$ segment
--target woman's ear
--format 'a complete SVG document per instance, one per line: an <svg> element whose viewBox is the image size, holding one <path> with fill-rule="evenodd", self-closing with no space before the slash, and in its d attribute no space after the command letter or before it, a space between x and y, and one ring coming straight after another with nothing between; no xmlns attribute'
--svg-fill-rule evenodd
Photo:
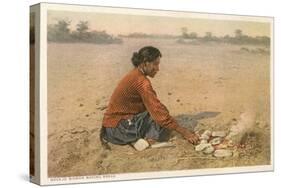
<svg viewBox="0 0 281 188"><path fill-rule="evenodd" d="M139 67L142 71L145 75L146 73L146 64L145 63L141 63L139 66Z"/></svg>
<svg viewBox="0 0 281 188"><path fill-rule="evenodd" d="M144 62L143 65L145 67L147 67L149 63L148 62Z"/></svg>
<svg viewBox="0 0 281 188"><path fill-rule="evenodd" d="M140 66L140 68L145 68L146 67L146 63L142 63L138 66Z"/></svg>

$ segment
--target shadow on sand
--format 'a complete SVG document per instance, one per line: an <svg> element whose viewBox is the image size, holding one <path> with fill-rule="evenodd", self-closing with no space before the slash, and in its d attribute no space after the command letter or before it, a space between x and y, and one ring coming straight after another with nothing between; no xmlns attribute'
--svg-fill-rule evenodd
<svg viewBox="0 0 281 188"><path fill-rule="evenodd" d="M206 112L201 112L197 114L193 115L187 114L182 114L175 117L176 121L182 126L186 128L191 131L195 131L194 130L198 123L198 120L209 118L216 117L221 112L212 112L204 111Z"/></svg>
<svg viewBox="0 0 281 188"><path fill-rule="evenodd" d="M221 112L212 112L204 111L206 112L201 112L197 114L193 115L187 114L181 114L177 116L174 117L178 123L180 125L188 129L189 131L194 132L195 129L197 125L199 120L209 118L216 117ZM159 141L162 142L168 141L171 137L172 132L169 130L165 130L167 131L163 131L160 136Z"/></svg>

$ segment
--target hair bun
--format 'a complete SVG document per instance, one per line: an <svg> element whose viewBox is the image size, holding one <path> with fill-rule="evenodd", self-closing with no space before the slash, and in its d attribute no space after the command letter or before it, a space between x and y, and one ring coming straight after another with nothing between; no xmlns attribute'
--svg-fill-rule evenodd
<svg viewBox="0 0 281 188"><path fill-rule="evenodd" d="M135 67L138 67L141 63L148 62L152 62L157 58L162 56L160 50L152 46L146 46L142 48L137 52L134 52L131 59L132 63Z"/></svg>
<svg viewBox="0 0 281 188"><path fill-rule="evenodd" d="M133 57L139 58L139 53L138 52L134 52L133 55Z"/></svg>
<svg viewBox="0 0 281 188"><path fill-rule="evenodd" d="M134 66L137 67L141 62L140 56L138 52L134 52L132 57L131 60Z"/></svg>

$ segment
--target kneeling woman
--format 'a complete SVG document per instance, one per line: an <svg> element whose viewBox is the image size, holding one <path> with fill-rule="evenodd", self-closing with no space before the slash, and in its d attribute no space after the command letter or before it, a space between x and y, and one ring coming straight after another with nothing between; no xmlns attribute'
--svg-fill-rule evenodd
<svg viewBox="0 0 281 188"><path fill-rule="evenodd" d="M175 130L191 143L194 144L198 142L198 136L178 124L173 117L170 116L168 110L160 101L157 97L156 93L153 88L150 81L147 77L153 78L159 70L161 54L157 48L151 46L147 46L142 48L137 52L134 53L131 59L134 66L134 69L127 73L119 83L115 89L110 99L107 110L104 115L102 126L101 137L107 141L115 144L124 145L133 143L142 138L151 144L156 141L162 141L168 130Z"/></svg>

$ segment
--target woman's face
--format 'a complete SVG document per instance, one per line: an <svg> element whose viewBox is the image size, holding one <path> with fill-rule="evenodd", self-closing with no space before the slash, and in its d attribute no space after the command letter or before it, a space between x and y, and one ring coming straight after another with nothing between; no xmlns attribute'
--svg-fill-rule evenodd
<svg viewBox="0 0 281 188"><path fill-rule="evenodd" d="M152 78L156 75L159 70L160 61L160 57L157 58L157 59L152 62L147 63L149 62L144 63L143 68L145 74Z"/></svg>

